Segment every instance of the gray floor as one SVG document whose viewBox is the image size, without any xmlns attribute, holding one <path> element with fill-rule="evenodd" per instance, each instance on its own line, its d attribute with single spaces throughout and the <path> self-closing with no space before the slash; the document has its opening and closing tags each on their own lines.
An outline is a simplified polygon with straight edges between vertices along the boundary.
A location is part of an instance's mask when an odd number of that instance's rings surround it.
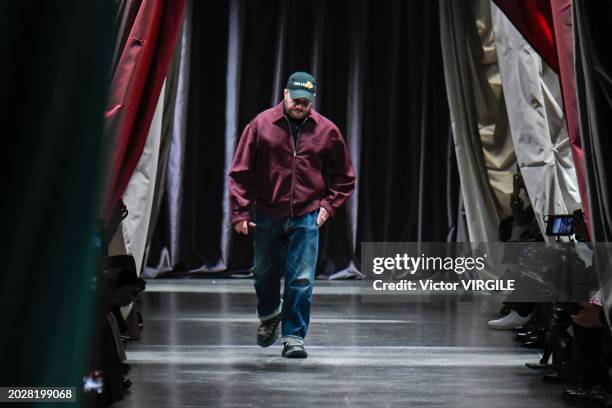
<svg viewBox="0 0 612 408">
<path fill-rule="evenodd" d="M 564 407 L 560 397 L 563 387 L 544 384 L 541 380 L 542 373 L 525 369 L 524 362 L 539 360 L 540 354 L 516 346 L 509 332 L 487 330 L 485 322 L 495 316 L 500 304 L 498 295 L 476 297 L 472 301 L 372 302 L 362 301 L 360 282 L 317 282 L 313 302 L 312 319 L 307 341 L 308 358 L 302 361 L 280 358 L 281 348 L 278 344 L 266 349 L 255 346 L 256 320 L 254 314 L 255 297 L 249 280 L 180 280 L 149 281 L 141 306 L 145 322 L 142 340 L 128 346 L 128 361 L 132 366 L 130 377 L 133 382 L 130 395 L 112 407 L 353 407 Z"/>
</svg>

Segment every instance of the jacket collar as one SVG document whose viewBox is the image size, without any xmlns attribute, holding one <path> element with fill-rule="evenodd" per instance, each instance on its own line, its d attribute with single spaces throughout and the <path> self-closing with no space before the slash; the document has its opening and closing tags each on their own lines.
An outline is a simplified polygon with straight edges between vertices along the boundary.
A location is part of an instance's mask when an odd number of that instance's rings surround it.
<svg viewBox="0 0 612 408">
<path fill-rule="evenodd" d="M 273 109 L 273 122 L 276 122 L 282 119 L 284 119 L 285 115 L 284 104 L 282 100 L 281 101 L 281 102 L 276 105 Z M 310 111 L 310 112 L 306 119 L 312 119 L 315 124 L 319 124 L 319 114 L 312 107 Z"/>
</svg>

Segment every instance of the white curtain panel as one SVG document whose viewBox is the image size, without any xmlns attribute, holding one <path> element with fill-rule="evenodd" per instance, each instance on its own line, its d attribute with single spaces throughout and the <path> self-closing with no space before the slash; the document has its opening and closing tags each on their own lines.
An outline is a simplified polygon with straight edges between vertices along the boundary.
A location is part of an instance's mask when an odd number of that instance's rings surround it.
<svg viewBox="0 0 612 408">
<path fill-rule="evenodd" d="M 165 90 L 165 83 L 164 81 L 149 131 L 143 153 L 133 174 L 123 196 L 123 200 L 128 210 L 128 217 L 122 221 L 122 231 L 127 253 L 134 256 L 138 275 L 141 271 L 149 227 L 157 173 L 161 136 L 163 105 Z"/>
<path fill-rule="evenodd" d="M 498 59 L 502 84 L 516 156 L 532 206 L 543 234 L 545 230 L 543 216 L 551 214 L 568 214 L 581 207 L 578 185 L 568 139 L 558 76 L 542 60 L 499 8 L 491 1 L 491 7 Z"/>
<path fill-rule="evenodd" d="M 465 3 L 452 0 L 440 0 L 440 36 L 444 66 L 444 73 L 458 168 L 461 181 L 461 190 L 465 211 L 469 239 L 473 242 L 487 242 L 496 241 L 498 236 L 497 231 L 500 219 L 500 210 L 489 180 L 479 128 L 479 120 L 476 100 L 490 94 L 493 100 L 486 76 L 478 62 L 474 62 L 475 55 L 474 48 L 481 46 L 476 34 L 475 21 L 466 17 Z M 477 90 L 486 90 L 481 94 Z"/>
</svg>

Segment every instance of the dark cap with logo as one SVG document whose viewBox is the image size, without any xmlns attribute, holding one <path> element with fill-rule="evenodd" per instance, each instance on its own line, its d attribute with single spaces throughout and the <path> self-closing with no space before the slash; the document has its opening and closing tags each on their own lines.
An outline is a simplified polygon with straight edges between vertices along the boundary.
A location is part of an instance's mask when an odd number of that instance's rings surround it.
<svg viewBox="0 0 612 408">
<path fill-rule="evenodd" d="M 315 78 L 311 75 L 305 72 L 294 72 L 289 78 L 287 82 L 287 88 L 292 99 L 299 99 L 303 98 L 308 100 L 313 101 L 316 90 L 316 83 Z"/>
</svg>

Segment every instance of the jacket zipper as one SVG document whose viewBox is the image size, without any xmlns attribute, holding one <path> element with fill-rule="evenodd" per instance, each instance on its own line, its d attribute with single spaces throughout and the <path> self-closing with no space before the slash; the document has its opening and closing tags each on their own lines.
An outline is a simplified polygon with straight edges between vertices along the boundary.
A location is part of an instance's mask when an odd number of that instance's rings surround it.
<svg viewBox="0 0 612 408">
<path fill-rule="evenodd" d="M 299 128 L 294 143 L 292 127 L 289 119 L 285 116 L 289 129 L 293 148 L 292 171 L 292 177 L 290 191 L 290 215 L 293 219 L 293 195 L 295 175 L 295 164 L 297 153 L 297 146 L 299 142 L 299 137 L 301 129 L 304 125 L 308 118 L 306 117 L 302 123 Z"/>
</svg>

